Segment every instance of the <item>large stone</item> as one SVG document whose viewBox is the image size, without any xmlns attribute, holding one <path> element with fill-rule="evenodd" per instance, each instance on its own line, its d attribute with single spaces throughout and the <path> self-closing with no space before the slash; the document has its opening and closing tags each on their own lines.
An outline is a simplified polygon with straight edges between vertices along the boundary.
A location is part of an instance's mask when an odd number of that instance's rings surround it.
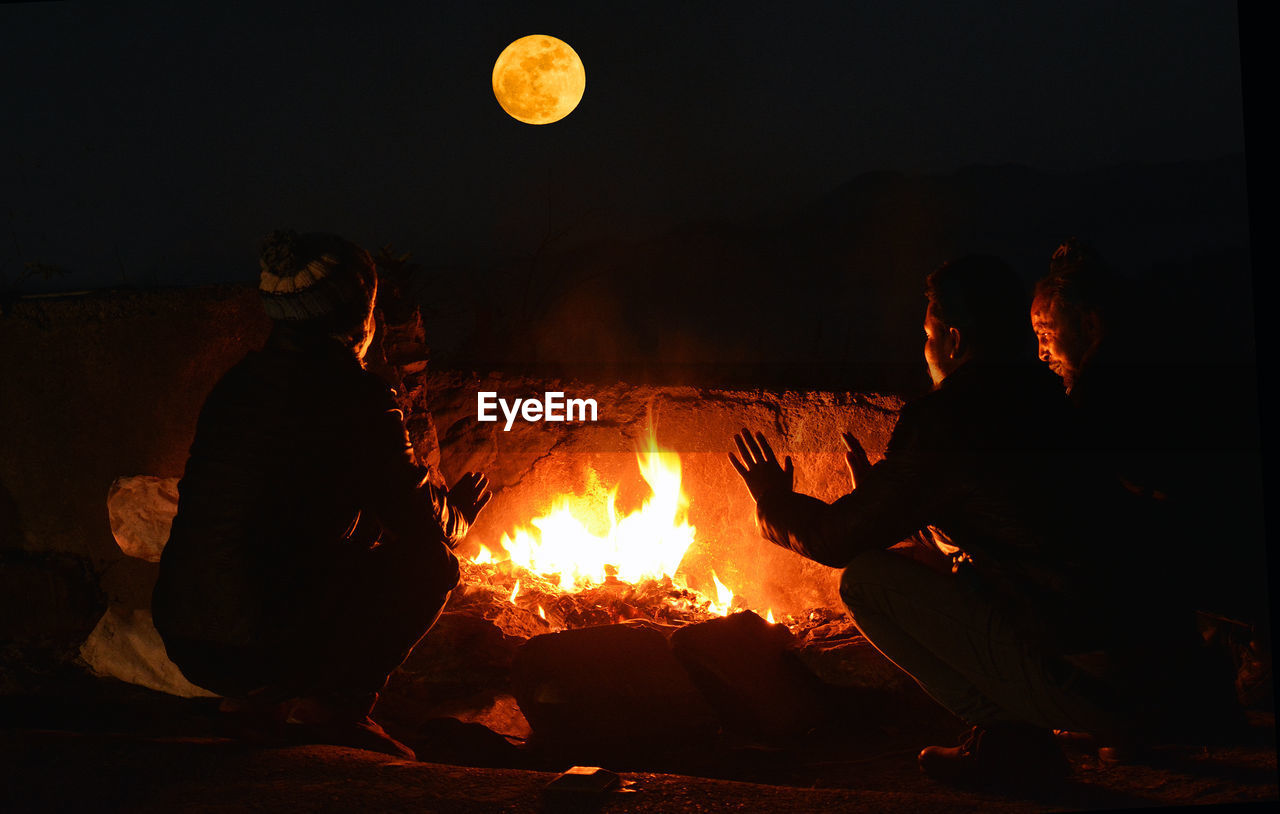
<svg viewBox="0 0 1280 814">
<path fill-rule="evenodd" d="M 192 684 L 168 657 L 162 640 L 153 623 L 150 611 L 139 609 L 130 610 L 112 606 L 103 616 L 80 650 L 80 655 L 95 673 L 169 694 L 184 697 L 217 697 L 214 693 Z"/>
<path fill-rule="evenodd" d="M 532 732 L 527 720 L 522 713 L 514 696 L 509 694 L 485 690 L 465 698 L 456 700 L 443 706 L 440 713 L 467 723 L 479 724 L 503 736 L 519 740 L 526 740 L 531 736 Z"/>
<path fill-rule="evenodd" d="M 738 732 L 771 736 L 799 736 L 818 728 L 832 718 L 821 683 L 788 650 L 793 638 L 785 626 L 769 623 L 748 610 L 726 617 L 684 627 L 671 635 L 672 650 L 727 728 Z"/>
<path fill-rule="evenodd" d="M 713 713 L 671 652 L 664 635 L 653 629 L 633 624 L 617 624 L 547 634 L 530 639 L 517 653 L 511 676 L 513 693 L 537 737 L 558 743 L 649 743 L 678 738 L 685 742 L 708 734 L 716 728 Z"/>
<path fill-rule="evenodd" d="M 507 635 L 498 624 L 477 614 L 447 610 L 392 677 L 392 687 L 404 684 L 446 686 L 486 687 L 503 686 L 518 648 L 525 641 L 524 637 Z"/>
<path fill-rule="evenodd" d="M 19 644 L 59 648 L 69 643 L 74 646 L 83 640 L 107 605 L 98 584 L 98 576 L 84 559 L 69 554 L 15 550 L 0 550 L 0 640 L 6 644 Z"/>
<path fill-rule="evenodd" d="M 164 478 L 146 475 L 116 478 L 108 491 L 107 506 L 112 534 L 122 552 L 129 556 L 153 562 L 159 562 L 163 548 L 167 542 L 178 505 L 178 477 Z"/>
<path fill-rule="evenodd" d="M 797 637 L 794 647 L 797 657 L 823 682 L 834 686 L 868 690 L 909 691 L 916 686 L 912 678 L 885 657 L 863 636 L 849 617 L 845 616 L 805 630 Z"/>
<path fill-rule="evenodd" d="M 106 606 L 106 600 L 95 573 L 87 561 L 71 554 L 0 549 L 0 694 L 19 693 L 39 687 L 46 677 L 74 659 L 79 646 L 90 632 Z"/>
</svg>

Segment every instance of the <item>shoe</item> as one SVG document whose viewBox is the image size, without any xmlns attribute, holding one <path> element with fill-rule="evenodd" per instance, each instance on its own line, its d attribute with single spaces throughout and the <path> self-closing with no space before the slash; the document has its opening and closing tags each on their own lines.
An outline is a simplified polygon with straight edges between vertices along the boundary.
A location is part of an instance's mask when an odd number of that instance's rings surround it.
<svg viewBox="0 0 1280 814">
<path fill-rule="evenodd" d="M 955 785 L 984 786 L 1000 785 L 1009 786 L 1044 785 L 1062 780 L 1070 774 L 1070 765 L 1052 732 L 1027 726 L 1011 725 L 987 728 L 974 726 L 957 747 L 930 746 L 919 752 L 918 761 L 921 769 L 934 780 Z"/>
<path fill-rule="evenodd" d="M 1125 739 L 1111 742 L 1098 748 L 1098 755 L 1099 763 L 1105 766 L 1131 765 L 1149 762 L 1153 754 L 1151 745 L 1143 740 L 1135 739 Z"/>
<path fill-rule="evenodd" d="M 1091 748 L 1096 745 L 1096 738 L 1090 733 L 1080 731 L 1054 729 L 1052 735 L 1057 741 L 1061 745 L 1065 748 Z"/>
<path fill-rule="evenodd" d="M 417 761 L 417 755 L 411 748 L 391 736 L 374 719 L 367 717 L 321 735 L 331 735 L 332 739 L 326 741 L 336 745 L 349 746 L 390 755 L 411 761 Z"/>
<path fill-rule="evenodd" d="M 415 751 L 389 735 L 368 713 L 374 704 L 360 699 L 354 703 L 337 703 L 332 699 L 316 697 L 290 699 L 278 706 L 279 719 L 282 723 L 283 737 L 287 742 L 298 744 L 311 743 L 346 746 L 387 754 L 407 760 L 417 760 Z"/>
<path fill-rule="evenodd" d="M 234 739 L 264 745 L 269 745 L 280 741 L 279 731 L 281 726 L 278 714 L 277 701 L 272 700 L 268 693 L 260 690 L 238 697 L 224 697 L 219 705 L 219 728 L 223 734 Z"/>
</svg>

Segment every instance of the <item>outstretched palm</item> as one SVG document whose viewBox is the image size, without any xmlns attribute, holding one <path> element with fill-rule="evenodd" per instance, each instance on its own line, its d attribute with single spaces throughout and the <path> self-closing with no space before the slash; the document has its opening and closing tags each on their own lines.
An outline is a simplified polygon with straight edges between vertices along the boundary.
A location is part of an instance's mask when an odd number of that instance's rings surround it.
<svg viewBox="0 0 1280 814">
<path fill-rule="evenodd" d="M 488 489 L 488 481 L 486 476 L 481 473 L 467 472 L 455 483 L 448 493 L 448 501 L 462 513 L 468 524 L 473 523 L 480 511 L 488 502 L 492 496 Z"/>
<path fill-rule="evenodd" d="M 785 465 L 780 465 L 777 458 L 762 433 L 756 432 L 754 439 L 749 429 L 744 429 L 733 438 L 742 457 L 741 462 L 732 452 L 728 455 L 735 469 L 744 480 L 752 496 L 757 502 L 766 494 L 776 491 L 791 492 L 794 478 L 794 469 L 789 455 L 785 459 Z"/>
</svg>

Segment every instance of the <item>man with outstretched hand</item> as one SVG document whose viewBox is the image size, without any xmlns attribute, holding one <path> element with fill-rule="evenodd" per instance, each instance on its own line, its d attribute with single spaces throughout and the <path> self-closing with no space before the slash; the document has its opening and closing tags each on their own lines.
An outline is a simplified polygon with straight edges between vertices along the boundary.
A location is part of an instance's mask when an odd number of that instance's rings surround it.
<svg viewBox="0 0 1280 814">
<path fill-rule="evenodd" d="M 882 653 L 913 677 L 933 698 L 974 727 L 961 747 L 927 747 L 919 755 L 921 768 L 936 778 L 958 782 L 1041 781 L 1063 776 L 1070 768 L 1051 732 L 1056 729 L 1093 733 L 1103 742 L 1116 743 L 1152 732 L 1166 721 L 1167 700 L 1157 687 L 1161 659 L 1148 646 L 1190 647 L 1190 619 L 1170 615 L 1139 578 L 1141 535 L 1124 520 L 1126 492 L 1078 453 L 1071 408 L 1057 377 L 1031 359 L 1026 300 L 1016 275 L 995 257 L 968 257 L 946 264 L 927 277 L 924 354 L 934 388 L 903 408 L 883 459 L 871 466 L 855 437 L 844 437 L 855 489 L 832 504 L 792 491 L 794 468 L 788 456 L 780 462 L 763 434 L 745 430 L 735 437 L 738 454 L 729 457 L 757 503 L 757 518 L 764 537 L 819 563 L 843 569 L 840 593 L 860 630 Z M 899 542 L 913 540 L 933 546 L 934 559 L 950 567 L 930 567 L 925 560 L 904 555 Z"/>
</svg>

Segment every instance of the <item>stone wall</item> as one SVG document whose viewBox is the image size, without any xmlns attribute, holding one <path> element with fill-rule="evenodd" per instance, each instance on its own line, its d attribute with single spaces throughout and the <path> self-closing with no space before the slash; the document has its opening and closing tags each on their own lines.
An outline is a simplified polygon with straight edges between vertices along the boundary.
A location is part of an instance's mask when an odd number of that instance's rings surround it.
<svg viewBox="0 0 1280 814">
<path fill-rule="evenodd" d="M 141 474 L 180 475 L 200 406 L 219 375 L 267 335 L 269 324 L 250 289 L 217 288 L 187 291 L 113 292 L 87 296 L 21 300 L 0 315 L 0 542 L 0 588 L 6 611 L 0 618 L 0 638 L 10 645 L 0 683 L 10 688 L 23 668 L 39 671 L 44 660 L 75 652 L 110 603 L 125 612 L 148 607 L 156 565 L 122 555 L 111 536 L 106 505 L 107 491 L 117 476 Z"/>
</svg>

